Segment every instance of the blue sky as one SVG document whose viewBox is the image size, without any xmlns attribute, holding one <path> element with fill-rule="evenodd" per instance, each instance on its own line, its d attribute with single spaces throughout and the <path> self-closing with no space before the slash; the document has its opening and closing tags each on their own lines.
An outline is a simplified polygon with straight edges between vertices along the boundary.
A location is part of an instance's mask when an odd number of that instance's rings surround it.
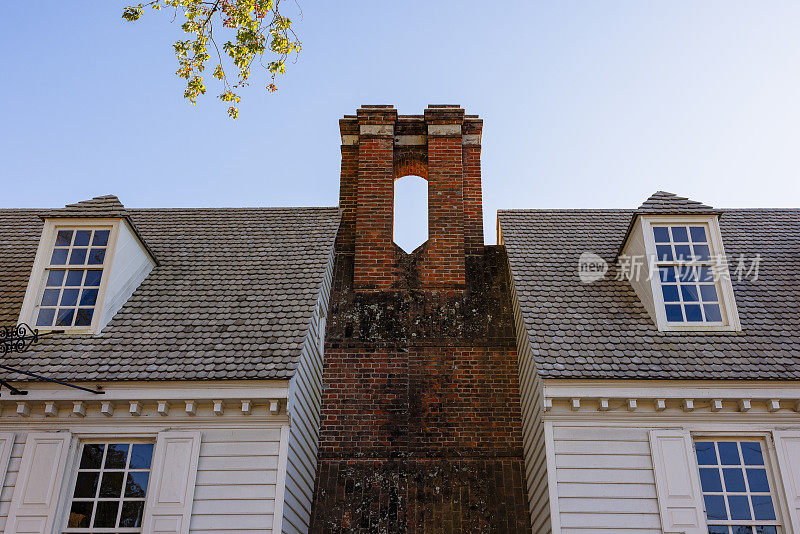
<svg viewBox="0 0 800 534">
<path fill-rule="evenodd" d="M 184 102 L 170 43 L 181 34 L 164 13 L 149 13 L 137 24 L 121 20 L 122 1 L 68 1 L 10 2 L 0 15 L 0 44 L 5 52 L 2 60 L 0 149 L 1 207 L 51 207 L 113 192 L 129 207 L 335 205 L 338 198 L 339 157 L 338 118 L 365 103 L 393 103 L 401 113 L 418 113 L 430 103 L 457 103 L 484 118 L 483 180 L 487 242 L 494 241 L 497 208 L 636 207 L 654 190 L 670 190 L 719 207 L 800 206 L 800 1 L 568 0 L 511 2 L 429 1 L 384 2 L 299 0 L 304 16 L 295 25 L 305 48 L 274 94 L 263 92 L 263 73 L 244 94 L 239 120 L 228 120 L 213 87 L 195 108 Z M 419 203 L 409 203 L 412 221 L 397 233 L 410 233 L 419 222 Z M 283 4 L 291 15 L 297 9 L 287 0 Z"/>
</svg>

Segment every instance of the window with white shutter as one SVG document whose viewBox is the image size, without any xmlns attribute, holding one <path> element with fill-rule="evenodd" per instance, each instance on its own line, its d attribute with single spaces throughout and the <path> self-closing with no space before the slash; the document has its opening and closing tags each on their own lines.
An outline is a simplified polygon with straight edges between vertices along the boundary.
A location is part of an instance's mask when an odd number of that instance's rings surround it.
<svg viewBox="0 0 800 534">
<path fill-rule="evenodd" d="M 664 534 L 707 534 L 707 530 L 696 465 L 692 448 L 692 442 L 689 432 L 684 430 L 650 430 L 651 451 L 661 520 Z"/>
<path fill-rule="evenodd" d="M 788 502 L 788 516 L 794 532 L 800 532 L 800 431 L 774 431 L 773 436 L 775 443 L 780 477 Z"/>
<path fill-rule="evenodd" d="M 158 434 L 153 458 L 152 475 L 145 505 L 143 531 L 152 534 L 188 534 L 191 515 L 201 438 L 200 432 L 167 431 Z"/>
<path fill-rule="evenodd" d="M 56 511 L 59 503 L 65 468 L 71 442 L 71 434 L 67 432 L 54 432 L 52 433 L 32 433 L 28 434 L 6 524 L 5 533 L 48 534 L 53 531 Z"/>
</svg>

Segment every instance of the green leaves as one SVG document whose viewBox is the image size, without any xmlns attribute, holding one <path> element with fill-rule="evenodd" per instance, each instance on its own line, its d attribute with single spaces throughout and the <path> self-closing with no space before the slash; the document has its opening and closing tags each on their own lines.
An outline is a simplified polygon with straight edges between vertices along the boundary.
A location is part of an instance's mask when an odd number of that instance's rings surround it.
<svg viewBox="0 0 800 534">
<path fill-rule="evenodd" d="M 274 56 L 264 66 L 270 77 L 266 89 L 271 92 L 276 91 L 275 76 L 285 73 L 286 61 L 290 55 L 300 53 L 301 44 L 291 27 L 291 20 L 279 12 L 279 0 L 153 0 L 147 3 L 125 7 L 122 17 L 129 21 L 139 20 L 145 7 L 150 7 L 157 11 L 162 8 L 172 8 L 174 21 L 180 14 L 184 17 L 180 27 L 190 38 L 174 42 L 173 47 L 178 63 L 177 76 L 187 80 L 184 95 L 192 104 L 196 104 L 197 98 L 206 92 L 202 74 L 211 56 L 208 46 L 210 42 L 218 60 L 212 75 L 223 84 L 223 91 L 218 97 L 224 102 L 231 103 L 227 111 L 229 116 L 235 120 L 238 116 L 238 109 L 235 105 L 241 100 L 237 90 L 248 84 L 252 65 L 256 58 L 268 52 Z M 232 37 L 223 42 L 220 49 L 214 36 L 215 31 L 232 33 Z M 236 73 L 235 81 L 229 80 L 223 65 L 227 62 L 231 63 Z"/>
</svg>

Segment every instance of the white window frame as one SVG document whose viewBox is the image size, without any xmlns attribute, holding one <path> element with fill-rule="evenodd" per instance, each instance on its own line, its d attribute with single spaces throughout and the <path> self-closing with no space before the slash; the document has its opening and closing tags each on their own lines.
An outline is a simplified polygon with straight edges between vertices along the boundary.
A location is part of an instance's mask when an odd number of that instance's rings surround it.
<svg viewBox="0 0 800 534">
<path fill-rule="evenodd" d="M 719 280 L 717 286 L 722 322 L 708 323 L 682 323 L 668 322 L 661 287 L 661 283 L 657 267 L 658 263 L 655 240 L 653 233 L 653 226 L 666 225 L 705 225 L 708 229 L 708 238 L 712 256 L 725 257 L 725 254 L 717 216 L 663 216 L 653 215 L 642 217 L 642 227 L 647 259 L 648 272 L 652 273 L 650 280 L 658 327 L 660 331 L 740 331 L 741 327 L 729 273 L 724 276 L 718 276 Z M 727 265 L 712 265 L 713 270 L 720 268 L 728 269 Z"/>
<path fill-rule="evenodd" d="M 782 497 L 782 481 L 776 456 L 771 432 L 689 432 L 694 454 L 694 446 L 696 442 L 701 441 L 759 441 L 762 446 L 762 453 L 776 519 L 767 526 L 776 526 L 779 534 L 785 534 L 791 531 L 786 528 L 790 524 L 784 511 L 785 507 Z M 747 526 L 748 521 L 730 520 L 725 524 L 736 526 L 740 525 Z M 695 454 L 693 458 L 693 465 L 699 479 L 700 467 Z M 703 500 L 703 491 L 700 487 L 700 499 Z M 750 523 L 757 522 L 754 518 Z M 717 526 L 709 524 L 708 526 Z"/>
<path fill-rule="evenodd" d="M 34 328 L 38 328 L 41 332 L 53 330 L 63 330 L 72 334 L 95 334 L 98 330 L 101 319 L 118 236 L 120 231 L 121 219 L 53 218 L 45 221 L 18 322 L 27 324 Z M 41 327 L 36 326 L 36 321 L 46 279 L 46 272 L 53 249 L 57 232 L 66 229 L 76 230 L 99 229 L 106 229 L 110 230 L 104 261 L 102 275 L 91 325 L 87 326 L 63 326 Z"/>
<path fill-rule="evenodd" d="M 82 449 L 85 444 L 153 444 L 153 454 L 149 471 L 148 486 L 145 494 L 141 527 L 106 527 L 122 534 L 127 533 L 137 534 L 145 532 L 144 518 L 146 513 L 147 497 L 153 479 L 155 454 L 155 447 L 158 433 L 144 435 L 137 433 L 125 436 L 118 434 L 105 436 L 101 435 L 83 436 L 78 436 L 74 446 L 75 452 L 70 459 L 71 463 L 69 470 L 69 483 L 62 504 L 64 509 L 60 523 L 59 532 L 77 534 L 94 532 L 98 529 L 92 527 L 72 528 L 67 527 L 77 479 Z"/>
</svg>

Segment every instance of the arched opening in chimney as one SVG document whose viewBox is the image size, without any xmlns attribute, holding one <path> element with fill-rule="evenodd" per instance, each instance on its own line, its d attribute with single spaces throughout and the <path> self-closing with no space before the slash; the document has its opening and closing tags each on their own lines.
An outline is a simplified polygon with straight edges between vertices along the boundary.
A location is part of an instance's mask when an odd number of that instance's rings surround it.
<svg viewBox="0 0 800 534">
<path fill-rule="evenodd" d="M 405 253 L 411 253 L 428 239 L 428 183 L 426 179 L 416 175 L 406 175 L 394 181 L 394 215 L 393 240 Z"/>
</svg>

